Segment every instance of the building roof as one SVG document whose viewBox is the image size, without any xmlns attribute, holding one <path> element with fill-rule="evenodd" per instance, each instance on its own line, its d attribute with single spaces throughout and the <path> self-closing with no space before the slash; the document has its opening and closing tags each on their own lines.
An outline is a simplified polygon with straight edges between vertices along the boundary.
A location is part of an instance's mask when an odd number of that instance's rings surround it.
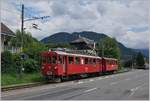
<svg viewBox="0 0 150 101">
<path fill-rule="evenodd" d="M 82 43 L 90 44 L 94 44 L 94 41 L 84 37 L 79 36 L 79 38 L 71 42 L 71 44 Z"/>
<path fill-rule="evenodd" d="M 6 26 L 5 24 L 1 23 L 1 34 L 9 36 L 15 36 L 15 33 Z"/>
</svg>

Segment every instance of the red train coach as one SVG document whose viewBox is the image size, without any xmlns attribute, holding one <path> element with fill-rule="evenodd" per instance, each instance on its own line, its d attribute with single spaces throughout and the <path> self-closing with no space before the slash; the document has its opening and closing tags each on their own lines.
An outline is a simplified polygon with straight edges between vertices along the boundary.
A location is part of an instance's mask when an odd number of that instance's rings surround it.
<svg viewBox="0 0 150 101">
<path fill-rule="evenodd" d="M 45 52 L 42 52 L 42 74 L 48 79 L 56 80 L 60 82 L 63 78 L 67 78 L 73 76 L 79 76 L 83 74 L 89 74 L 87 75 L 99 73 L 101 72 L 112 71 L 117 70 L 117 65 L 115 61 L 117 60 L 115 59 L 107 58 L 103 58 L 96 56 L 83 55 L 79 54 L 68 53 L 61 51 L 49 51 Z"/>
<path fill-rule="evenodd" d="M 104 57 L 103 59 L 102 57 L 102 72 L 105 72 L 103 73 L 108 72 L 112 72 L 113 74 L 113 72 L 118 70 L 118 63 L 117 59 L 112 58 L 108 58 Z"/>
</svg>

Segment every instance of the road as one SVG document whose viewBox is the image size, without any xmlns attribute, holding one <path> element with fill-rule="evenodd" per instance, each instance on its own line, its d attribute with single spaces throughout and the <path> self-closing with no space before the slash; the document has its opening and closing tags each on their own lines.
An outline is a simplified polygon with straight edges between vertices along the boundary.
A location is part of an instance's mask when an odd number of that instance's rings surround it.
<svg viewBox="0 0 150 101">
<path fill-rule="evenodd" d="M 117 74 L 105 76 L 103 77 L 99 77 L 84 79 L 76 81 L 71 81 L 55 84 L 49 84 L 36 87 L 21 89 L 4 92 L 2 92 L 2 100 L 10 100 L 8 99 L 17 100 L 148 100 L 149 98 L 149 70 L 132 70 L 132 71 L 124 73 Z"/>
</svg>

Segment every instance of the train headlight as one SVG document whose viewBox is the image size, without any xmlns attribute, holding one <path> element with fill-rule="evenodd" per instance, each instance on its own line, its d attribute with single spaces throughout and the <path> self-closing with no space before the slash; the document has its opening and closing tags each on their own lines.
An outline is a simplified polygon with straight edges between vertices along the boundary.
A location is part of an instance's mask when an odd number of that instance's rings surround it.
<svg viewBox="0 0 150 101">
<path fill-rule="evenodd" d="M 52 66 L 48 66 L 49 70 L 51 67 Z"/>
<path fill-rule="evenodd" d="M 44 66 L 42 66 L 42 69 L 44 69 Z"/>
<path fill-rule="evenodd" d="M 57 69 L 57 66 L 55 66 L 54 69 Z"/>
</svg>

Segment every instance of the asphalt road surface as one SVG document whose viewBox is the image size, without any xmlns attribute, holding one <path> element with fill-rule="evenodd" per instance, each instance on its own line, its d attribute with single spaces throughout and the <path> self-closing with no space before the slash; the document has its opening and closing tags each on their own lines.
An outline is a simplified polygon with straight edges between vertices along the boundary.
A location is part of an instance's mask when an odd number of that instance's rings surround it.
<svg viewBox="0 0 150 101">
<path fill-rule="evenodd" d="M 4 92 L 2 92 L 2 100 L 10 100 L 8 99 L 15 100 L 148 100 L 149 98 L 149 70 L 132 70 L 132 71 L 124 73 L 117 74 L 105 76 L 103 77 L 98 77 L 86 79 L 84 79 L 76 81 L 72 81 L 55 84 L 49 84 L 36 87 L 21 89 Z"/>
</svg>

